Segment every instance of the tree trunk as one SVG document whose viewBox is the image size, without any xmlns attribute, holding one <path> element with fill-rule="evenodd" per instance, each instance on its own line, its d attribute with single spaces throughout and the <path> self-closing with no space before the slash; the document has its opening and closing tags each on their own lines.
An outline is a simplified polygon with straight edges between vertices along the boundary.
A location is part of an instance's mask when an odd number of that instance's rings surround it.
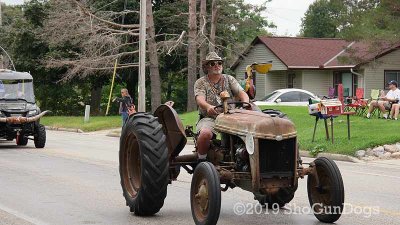
<svg viewBox="0 0 400 225">
<path fill-rule="evenodd" d="M 197 52 L 196 35 L 197 31 L 196 10 L 196 0 L 189 0 L 189 21 L 188 44 L 188 88 L 187 111 L 193 111 L 197 109 L 197 106 L 194 97 L 194 84 L 196 80 L 197 76 Z"/>
<path fill-rule="evenodd" d="M 199 59 L 200 76 L 204 76 L 205 75 L 202 69 L 202 63 L 206 56 L 206 51 L 207 51 L 206 47 L 207 41 L 206 43 L 207 31 L 207 25 L 206 27 L 207 21 L 207 14 L 206 7 L 207 1 L 205 0 L 201 0 L 200 3 L 200 26 L 199 30 L 200 34 L 200 41 L 199 39 L 200 47 L 199 45 L 200 52 Z"/>
<path fill-rule="evenodd" d="M 218 15 L 217 0 L 212 0 L 212 7 L 211 12 L 212 16 L 211 21 L 210 41 L 209 46 L 209 51 L 215 51 L 215 46 L 216 42 L 215 41 L 216 37 L 216 33 L 217 19 Z"/>
<path fill-rule="evenodd" d="M 151 92 L 151 110 L 153 113 L 161 103 L 161 85 L 159 71 L 159 62 L 157 52 L 157 44 L 155 40 L 155 32 L 153 16 L 152 7 L 152 0 L 146 0 L 147 2 L 146 6 L 147 16 L 147 34 L 148 34 L 147 38 L 149 58 L 150 63 L 149 64 L 150 70 Z"/>
<path fill-rule="evenodd" d="M 91 115 L 95 116 L 100 115 L 100 108 L 102 93 L 102 86 L 95 83 L 92 86 L 91 90 L 91 94 L 90 107 Z"/>
</svg>

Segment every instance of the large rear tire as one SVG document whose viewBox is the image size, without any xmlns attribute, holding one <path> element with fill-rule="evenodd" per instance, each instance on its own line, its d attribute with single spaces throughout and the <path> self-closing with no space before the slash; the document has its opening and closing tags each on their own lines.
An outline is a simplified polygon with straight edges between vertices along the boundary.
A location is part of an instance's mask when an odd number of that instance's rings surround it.
<svg viewBox="0 0 400 225">
<path fill-rule="evenodd" d="M 130 211 L 141 216 L 147 216 L 155 214 L 162 208 L 167 192 L 167 185 L 169 180 L 168 167 L 168 151 L 166 143 L 166 138 L 163 132 L 162 125 L 159 123 L 157 118 L 150 114 L 142 113 L 137 113 L 128 119 L 122 130 L 120 141 L 119 166 L 123 194 L 126 200 L 126 204 L 130 207 Z"/>
<path fill-rule="evenodd" d="M 217 224 L 219 217 L 221 205 L 221 195 L 220 178 L 213 164 L 209 162 L 202 162 L 196 166 L 192 179 L 191 186 L 190 197 L 192 216 L 196 225 L 213 225 Z"/>
<path fill-rule="evenodd" d="M 316 181 L 315 175 L 308 175 L 307 183 L 307 187 L 309 202 L 314 212 L 315 217 L 322 222 L 329 223 L 333 223 L 339 219 L 343 210 L 344 204 L 344 186 L 341 174 L 335 162 L 329 159 L 324 157 L 320 157 L 314 161 L 317 172 L 319 182 L 319 186 Z"/>
<path fill-rule="evenodd" d="M 34 137 L 34 143 L 36 148 L 44 148 L 46 143 L 46 133 L 45 126 L 41 124 L 39 124 L 35 126 L 35 131 L 36 133 Z"/>
</svg>

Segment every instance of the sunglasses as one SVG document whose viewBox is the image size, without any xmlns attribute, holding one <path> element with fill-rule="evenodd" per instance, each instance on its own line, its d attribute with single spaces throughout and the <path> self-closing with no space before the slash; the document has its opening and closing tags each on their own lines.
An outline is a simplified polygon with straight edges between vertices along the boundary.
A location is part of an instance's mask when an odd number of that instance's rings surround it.
<svg viewBox="0 0 400 225">
<path fill-rule="evenodd" d="M 221 66 L 223 64 L 222 61 L 219 61 L 215 62 L 211 62 L 209 63 L 210 67 L 215 67 L 213 66 L 217 65 Z"/>
</svg>

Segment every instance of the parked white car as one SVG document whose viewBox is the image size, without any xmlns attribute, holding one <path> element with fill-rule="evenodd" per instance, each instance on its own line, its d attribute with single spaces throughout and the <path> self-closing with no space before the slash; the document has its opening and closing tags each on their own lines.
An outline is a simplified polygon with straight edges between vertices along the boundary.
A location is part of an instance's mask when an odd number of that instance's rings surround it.
<svg viewBox="0 0 400 225">
<path fill-rule="evenodd" d="M 274 91 L 266 96 L 262 99 L 254 102 L 255 104 L 259 106 L 268 105 L 276 105 L 297 106 L 307 106 L 308 104 L 308 99 L 310 98 L 314 98 L 318 99 L 318 97 L 314 94 L 306 90 L 290 88 L 286 89 L 279 89 Z"/>
</svg>

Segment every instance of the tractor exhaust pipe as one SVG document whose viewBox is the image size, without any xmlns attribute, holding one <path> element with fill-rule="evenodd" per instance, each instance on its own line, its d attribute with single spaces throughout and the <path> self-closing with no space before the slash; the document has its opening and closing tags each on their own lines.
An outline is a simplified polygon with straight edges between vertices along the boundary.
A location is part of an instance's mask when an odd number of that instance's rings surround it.
<svg viewBox="0 0 400 225">
<path fill-rule="evenodd" d="M 51 112 L 47 110 L 35 116 L 31 117 L 14 117 L 0 118 L 0 123 L 17 124 L 21 124 L 33 122 L 38 120 L 42 117 L 48 113 L 50 113 Z"/>
</svg>

